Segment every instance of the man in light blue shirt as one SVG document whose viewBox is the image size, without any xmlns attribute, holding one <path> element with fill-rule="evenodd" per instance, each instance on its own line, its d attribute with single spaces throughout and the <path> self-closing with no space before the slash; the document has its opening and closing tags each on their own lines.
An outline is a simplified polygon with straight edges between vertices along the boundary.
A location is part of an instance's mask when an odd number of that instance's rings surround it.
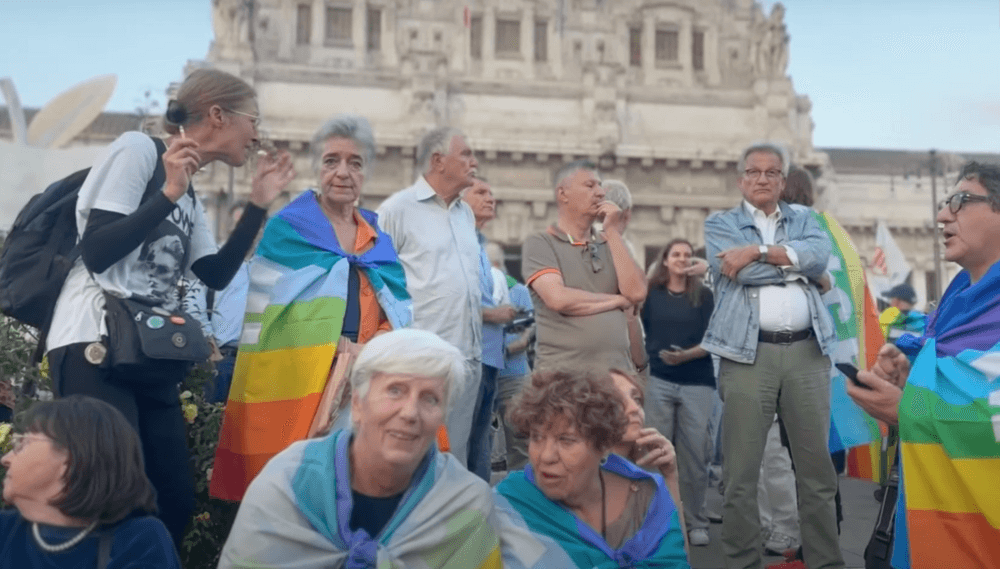
<svg viewBox="0 0 1000 569">
<path fill-rule="evenodd" d="M 446 423 L 452 452 L 462 463 L 468 463 L 470 436 L 480 387 L 482 368 L 482 291 L 480 283 L 480 247 L 477 239 L 473 211 L 460 197 L 461 191 L 473 184 L 477 162 L 463 134 L 456 129 L 443 127 L 431 131 L 419 142 L 417 151 L 419 178 L 410 186 L 390 196 L 377 210 L 380 227 L 390 236 L 406 275 L 407 287 L 413 302 L 413 327 L 433 332 L 459 349 L 465 357 L 470 376 L 463 391 L 452 406 Z"/>
<path fill-rule="evenodd" d="M 492 442 L 491 429 L 497 385 L 497 373 L 505 367 L 503 325 L 513 320 L 516 312 L 513 306 L 497 304 L 491 266 L 485 249 L 486 239 L 482 232 L 484 225 L 496 217 L 496 203 L 489 185 L 484 179 L 477 178 L 472 186 L 464 192 L 463 199 L 471 208 L 475 216 L 477 237 L 480 247 L 479 277 L 482 296 L 482 317 L 483 321 L 482 378 L 470 439 L 469 469 L 489 482 L 491 471 L 491 452 Z"/>
</svg>

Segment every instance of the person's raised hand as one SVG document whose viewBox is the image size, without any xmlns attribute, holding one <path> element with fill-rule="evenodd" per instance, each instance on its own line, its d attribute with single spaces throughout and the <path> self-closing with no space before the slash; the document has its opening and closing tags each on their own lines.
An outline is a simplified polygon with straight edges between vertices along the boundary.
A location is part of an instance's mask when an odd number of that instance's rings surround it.
<svg viewBox="0 0 1000 569">
<path fill-rule="evenodd" d="M 162 156 L 166 178 L 163 192 L 170 201 L 176 203 L 186 192 L 190 184 L 191 177 L 196 173 L 201 166 L 201 158 L 197 151 L 198 143 L 191 139 L 180 136 L 174 136 L 171 141 L 168 148 Z"/>
<path fill-rule="evenodd" d="M 597 217 L 602 223 L 604 232 L 613 231 L 620 235 L 624 232 L 625 226 L 625 216 L 621 209 L 615 203 L 608 201 L 603 201 L 598 205 Z"/>
<path fill-rule="evenodd" d="M 904 387 L 910 370 L 910 363 L 908 358 L 894 344 L 888 343 L 880 348 L 876 361 L 871 371 L 880 378 L 892 384 L 901 389 Z"/>
<path fill-rule="evenodd" d="M 291 156 L 285 149 L 274 153 L 268 153 L 258 158 L 256 171 L 251 186 L 249 202 L 266 210 L 296 175 L 292 162 Z"/>
<path fill-rule="evenodd" d="M 684 270 L 684 274 L 690 276 L 696 276 L 698 277 L 703 276 L 707 273 L 709 266 L 706 260 L 698 258 L 692 258 L 690 266 L 686 267 Z"/>
<path fill-rule="evenodd" d="M 641 429 L 635 443 L 640 450 L 645 451 L 635 464 L 642 467 L 652 466 L 660 470 L 662 476 L 667 479 L 677 476 L 676 452 L 672 443 L 656 429 L 651 427 Z"/>
</svg>

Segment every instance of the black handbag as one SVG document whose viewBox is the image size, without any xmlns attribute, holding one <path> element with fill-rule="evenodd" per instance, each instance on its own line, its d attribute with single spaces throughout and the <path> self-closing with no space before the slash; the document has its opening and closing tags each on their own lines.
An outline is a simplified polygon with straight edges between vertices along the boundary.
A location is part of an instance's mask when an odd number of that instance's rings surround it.
<svg viewBox="0 0 1000 569">
<path fill-rule="evenodd" d="M 126 299 L 104 292 L 108 338 L 108 362 L 113 368 L 124 371 L 141 367 L 148 369 L 161 365 L 170 366 L 172 361 L 179 365 L 206 361 L 211 354 L 211 349 L 199 322 L 184 311 L 169 312 L 158 306 L 148 304 L 136 299 Z"/>
</svg>

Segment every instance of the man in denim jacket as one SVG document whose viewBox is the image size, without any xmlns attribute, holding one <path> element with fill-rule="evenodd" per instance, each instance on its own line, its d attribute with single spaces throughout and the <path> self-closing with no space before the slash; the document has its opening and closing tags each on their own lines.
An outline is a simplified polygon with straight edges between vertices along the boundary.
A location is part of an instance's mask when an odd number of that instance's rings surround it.
<svg viewBox="0 0 1000 569">
<path fill-rule="evenodd" d="M 723 437 L 725 498 L 722 539 L 727 568 L 760 568 L 762 560 L 757 485 L 767 434 L 776 412 L 782 417 L 787 429 L 798 482 L 801 531 L 806 564 L 812 569 L 841 568 L 845 566 L 839 547 L 834 498 L 838 480 L 827 450 L 830 425 L 830 352 L 835 340 L 834 325 L 820 297 L 820 287 L 831 251 L 831 242 L 808 210 L 779 202 L 789 164 L 786 151 L 774 144 L 757 144 L 744 151 L 740 166 L 739 186 L 745 199 L 738 207 L 711 215 L 705 222 L 707 252 L 716 287 L 716 307 L 701 347 L 721 357 L 719 391 L 724 403 Z"/>
</svg>

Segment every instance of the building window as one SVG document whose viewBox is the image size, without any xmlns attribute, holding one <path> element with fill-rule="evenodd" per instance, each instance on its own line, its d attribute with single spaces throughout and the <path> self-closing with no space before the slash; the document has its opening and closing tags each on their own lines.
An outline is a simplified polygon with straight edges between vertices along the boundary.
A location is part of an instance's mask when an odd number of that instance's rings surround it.
<svg viewBox="0 0 1000 569">
<path fill-rule="evenodd" d="M 679 35 L 677 30 L 665 29 L 660 29 L 656 31 L 655 40 L 655 57 L 657 62 L 677 62 L 679 58 L 678 48 L 679 42 Z"/>
<path fill-rule="evenodd" d="M 478 60 L 482 59 L 483 27 L 483 21 L 482 16 L 472 16 L 470 19 L 470 55 L 473 59 Z"/>
<path fill-rule="evenodd" d="M 534 26 L 534 60 L 537 62 L 543 62 L 547 61 L 547 40 L 548 22 L 544 20 L 536 20 Z"/>
<path fill-rule="evenodd" d="M 331 46 L 348 46 L 352 45 L 352 8 L 348 7 L 330 6 L 326 6 L 326 33 L 325 44 Z"/>
<path fill-rule="evenodd" d="M 692 68 L 696 71 L 704 71 L 704 31 L 693 31 L 692 40 Z"/>
<path fill-rule="evenodd" d="M 382 13 L 381 9 L 375 8 L 368 8 L 367 13 L 367 51 L 381 51 L 381 17 Z"/>
<path fill-rule="evenodd" d="M 312 16 L 312 6 L 309 4 L 299 4 L 297 7 L 296 32 L 296 44 L 301 45 L 309 45 L 311 40 Z"/>
<path fill-rule="evenodd" d="M 520 55 L 520 20 L 506 20 L 498 19 L 496 22 L 496 53 L 506 55 Z"/>
<path fill-rule="evenodd" d="M 642 67 L 642 62 L 641 54 L 642 50 L 642 30 L 640 26 L 629 27 L 629 65 L 635 67 Z"/>
</svg>

